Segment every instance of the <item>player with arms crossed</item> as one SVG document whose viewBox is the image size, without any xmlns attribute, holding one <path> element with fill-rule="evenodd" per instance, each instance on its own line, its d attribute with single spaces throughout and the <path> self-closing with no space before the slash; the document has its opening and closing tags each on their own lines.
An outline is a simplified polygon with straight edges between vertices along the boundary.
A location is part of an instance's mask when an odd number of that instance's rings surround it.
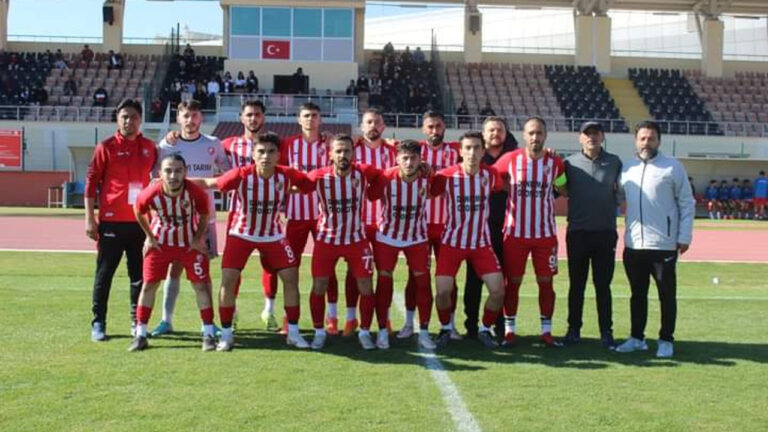
<svg viewBox="0 0 768 432">
<path fill-rule="evenodd" d="M 413 140 L 404 140 L 398 144 L 396 160 L 398 166 L 385 170 L 369 190 L 372 199 L 380 199 L 382 210 L 375 238 L 374 259 L 377 268 L 376 311 L 379 328 L 376 345 L 381 349 L 388 349 L 389 343 L 388 316 L 393 294 L 393 280 L 392 276 L 398 260 L 398 254 L 402 251 L 406 257 L 409 273 L 414 275 L 416 303 L 419 309 L 420 327 L 418 339 L 420 346 L 426 349 L 436 348 L 428 333 L 432 304 L 429 269 L 429 248 L 425 212 L 432 178 L 424 174 L 424 168 L 421 161 L 421 144 Z"/>
<path fill-rule="evenodd" d="M 437 259 L 436 280 L 437 287 L 436 306 L 442 328 L 436 339 L 436 345 L 443 347 L 449 343 L 454 328 L 451 321 L 452 303 L 452 292 L 455 288 L 455 277 L 462 262 L 467 261 L 487 286 L 489 295 L 485 303 L 481 326 L 478 333 L 478 340 L 491 349 L 498 346 L 490 331 L 503 305 L 504 297 L 503 275 L 497 258 L 492 248 L 488 229 L 489 201 L 491 193 L 503 189 L 504 185 L 499 175 L 493 167 L 482 166 L 481 162 L 485 151 L 482 132 L 472 131 L 463 134 L 460 140 L 460 153 L 462 162 L 437 172 L 431 188 L 432 195 L 445 197 L 447 218 L 440 253 Z"/>
<path fill-rule="evenodd" d="M 243 269 L 253 251 L 258 250 L 263 268 L 280 277 L 284 286 L 284 307 L 288 323 L 287 344 L 306 349 L 308 344 L 299 333 L 298 324 L 300 314 L 298 282 L 298 259 L 286 239 L 279 221 L 279 213 L 291 188 L 307 181 L 306 175 L 288 167 L 278 166 L 280 139 L 272 132 L 257 135 L 253 148 L 255 164 L 233 169 L 216 179 L 210 178 L 196 180 L 208 187 L 218 187 L 222 192 L 235 191 L 236 196 L 222 262 L 222 281 L 220 293 L 219 310 L 222 325 L 220 342 L 216 350 L 229 352 L 234 346 L 232 323 L 236 300 L 235 289 Z"/>
<path fill-rule="evenodd" d="M 137 315 L 138 324 L 137 333 L 128 351 L 139 351 L 148 348 L 147 327 L 155 300 L 155 294 L 161 282 L 166 276 L 171 265 L 176 264 L 184 268 L 196 294 L 198 307 L 203 324 L 203 352 L 215 349 L 212 300 L 210 284 L 208 248 L 205 242 L 205 234 L 209 217 L 209 198 L 204 190 L 186 179 L 187 166 L 183 157 L 178 154 L 169 154 L 160 161 L 160 180 L 143 190 L 137 199 L 134 210 L 137 221 L 146 235 L 143 264 L 143 286 L 138 300 Z M 147 215 L 153 213 L 151 225 Z"/>
<path fill-rule="evenodd" d="M 564 187 L 566 183 L 563 159 L 544 149 L 547 134 L 545 121 L 538 117 L 531 117 L 524 123 L 523 136 L 525 147 L 500 157 L 494 166 L 509 185 L 509 193 L 505 229 L 504 252 L 504 267 L 507 277 L 507 283 L 504 306 L 505 322 L 504 346 L 512 346 L 516 341 L 516 317 L 519 299 L 519 290 L 525 270 L 528 255 L 531 254 L 539 290 L 539 304 L 541 319 L 541 341 L 547 346 L 559 346 L 551 334 L 552 317 L 554 312 L 555 296 L 552 279 L 557 272 L 557 249 L 558 245 L 554 206 L 554 186 Z"/>
</svg>

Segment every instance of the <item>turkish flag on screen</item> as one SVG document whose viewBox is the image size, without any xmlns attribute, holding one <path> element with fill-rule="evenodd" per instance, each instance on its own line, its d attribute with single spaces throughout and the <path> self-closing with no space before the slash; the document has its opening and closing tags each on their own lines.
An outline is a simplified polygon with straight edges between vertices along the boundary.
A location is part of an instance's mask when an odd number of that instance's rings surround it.
<svg viewBox="0 0 768 432">
<path fill-rule="evenodd" d="M 290 59 L 290 41 L 262 40 L 262 59 Z"/>
</svg>

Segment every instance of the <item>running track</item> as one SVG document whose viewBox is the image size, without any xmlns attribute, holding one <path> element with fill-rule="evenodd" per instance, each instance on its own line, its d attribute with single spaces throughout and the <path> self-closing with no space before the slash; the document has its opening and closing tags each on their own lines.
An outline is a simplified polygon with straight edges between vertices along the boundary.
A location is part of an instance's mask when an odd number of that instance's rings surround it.
<svg viewBox="0 0 768 432">
<path fill-rule="evenodd" d="M 95 243 L 86 237 L 84 231 L 84 221 L 79 218 L 33 217 L 6 216 L 0 218 L 0 249 L 23 250 L 90 251 L 95 251 Z M 702 229 L 694 232 L 693 246 L 683 257 L 684 261 L 768 262 L 768 230 L 722 230 Z M 559 229 L 560 246 L 559 256 L 565 257 L 565 243 L 564 230 Z M 218 228 L 219 248 L 224 249 L 224 225 L 220 222 Z M 617 253 L 619 257 L 623 249 L 622 232 L 620 232 Z M 304 253 L 311 253 L 312 245 L 310 241 Z"/>
</svg>

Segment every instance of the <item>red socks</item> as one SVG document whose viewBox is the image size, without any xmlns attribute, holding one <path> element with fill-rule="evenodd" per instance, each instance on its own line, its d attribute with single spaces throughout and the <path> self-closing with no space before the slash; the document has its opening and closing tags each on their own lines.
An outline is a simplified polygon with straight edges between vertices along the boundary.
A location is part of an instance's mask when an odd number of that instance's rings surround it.
<svg viewBox="0 0 768 432">
<path fill-rule="evenodd" d="M 495 311 L 491 310 L 486 307 L 484 311 L 482 319 L 482 323 L 486 328 L 490 328 L 494 326 L 497 317 L 500 311 Z"/>
<path fill-rule="evenodd" d="M 438 316 L 440 321 L 441 325 L 445 326 L 450 324 L 451 316 L 451 311 L 450 307 L 446 309 L 437 309 Z"/>
<path fill-rule="evenodd" d="M 556 295 L 554 290 L 552 281 L 539 284 L 539 302 L 540 312 L 541 316 L 552 318 L 554 312 L 555 300 Z"/>
<path fill-rule="evenodd" d="M 416 284 L 414 275 L 410 271 L 409 273 L 408 280 L 406 285 L 404 294 L 405 300 L 405 306 L 407 310 L 415 310 L 417 305 L 416 294 Z"/>
<path fill-rule="evenodd" d="M 325 299 L 323 295 L 319 295 L 311 291 L 310 296 L 310 309 L 313 322 L 314 329 L 322 329 L 324 326 L 325 304 Z"/>
<path fill-rule="evenodd" d="M 388 314 L 393 295 L 393 280 L 391 276 L 385 276 L 379 273 L 377 279 L 376 294 L 375 292 L 376 302 L 376 314 L 379 328 L 385 328 L 388 320 Z"/>
<path fill-rule="evenodd" d="M 513 316 L 517 315 L 518 306 L 519 300 L 519 295 L 520 283 L 516 283 L 508 282 L 506 286 L 505 298 L 504 303 L 504 309 L 503 309 L 505 316 Z"/>
<path fill-rule="evenodd" d="M 327 299 L 328 303 L 338 303 L 338 282 L 334 274 L 329 280 L 329 284 L 326 291 Z"/>
<path fill-rule="evenodd" d="M 360 327 L 363 330 L 369 330 L 372 322 L 374 311 L 376 307 L 376 299 L 375 294 L 371 293 L 367 295 L 360 295 L 360 303 L 359 307 L 361 316 Z"/>
<path fill-rule="evenodd" d="M 136 315 L 138 323 L 146 325 L 148 322 L 150 318 L 152 310 L 152 307 L 138 306 L 137 307 Z"/>
<path fill-rule="evenodd" d="M 277 293 L 278 285 L 278 278 L 276 274 L 264 270 L 262 273 L 262 283 L 263 293 L 266 298 L 275 299 Z"/>
<path fill-rule="evenodd" d="M 300 306 L 285 306 L 284 308 L 287 320 L 289 324 L 298 324 L 300 316 Z"/>
<path fill-rule="evenodd" d="M 429 324 L 431 317 L 432 303 L 433 299 L 431 291 L 430 276 L 429 272 L 414 277 L 415 283 L 416 298 L 419 311 L 419 319 L 420 325 L 423 329 Z"/>
<path fill-rule="evenodd" d="M 347 272 L 345 283 L 345 294 L 346 304 L 348 308 L 356 307 L 357 305 L 359 294 L 357 282 L 356 278 L 354 278 L 351 272 Z"/>
<path fill-rule="evenodd" d="M 200 309 L 200 316 L 202 321 L 204 325 L 212 325 L 214 320 L 214 314 L 212 306 L 204 309 Z"/>
<path fill-rule="evenodd" d="M 219 306 L 219 312 L 222 328 L 228 328 L 232 327 L 233 316 L 235 307 L 233 306 L 229 307 Z"/>
</svg>

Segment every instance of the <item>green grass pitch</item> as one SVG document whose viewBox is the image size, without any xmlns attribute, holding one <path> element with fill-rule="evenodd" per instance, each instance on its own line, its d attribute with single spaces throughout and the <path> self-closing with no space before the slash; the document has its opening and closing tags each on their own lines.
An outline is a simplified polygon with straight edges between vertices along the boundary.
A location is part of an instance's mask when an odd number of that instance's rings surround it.
<svg viewBox="0 0 768 432">
<path fill-rule="evenodd" d="M 95 258 L 94 254 L 0 253 L 0 258 L 0 313 L 3 337 L 0 357 L 0 431 L 179 431 L 316 430 L 444 431 L 456 429 L 442 396 L 414 341 L 393 340 L 390 351 L 363 352 L 355 339 L 331 338 L 323 352 L 300 351 L 286 347 L 281 336 L 264 332 L 258 316 L 262 306 L 257 259 L 250 262 L 239 303 L 240 317 L 236 348 L 232 353 L 200 352 L 199 323 L 192 290 L 185 281 L 175 317 L 178 334 L 150 341 L 151 349 L 140 353 L 127 353 L 129 327 L 127 281 L 123 263 L 115 278 L 110 303 L 107 343 L 89 342 L 90 295 Z M 482 430 L 629 431 L 763 431 L 768 423 L 768 292 L 765 265 L 742 264 L 682 263 L 679 267 L 679 309 L 674 360 L 654 359 L 659 307 L 652 287 L 648 329 L 650 352 L 620 355 L 600 349 L 593 296 L 589 290 L 585 308 L 584 343 L 575 347 L 548 350 L 536 344 L 538 328 L 536 289 L 529 274 L 523 286 L 519 322 L 520 343 L 512 350 L 488 351 L 472 340 L 455 343 L 437 354 L 465 404 Z M 620 340 L 629 333 L 628 285 L 619 263 L 614 280 L 614 330 Z M 566 262 L 555 282 L 558 297 L 554 325 L 556 336 L 566 330 L 567 302 Z M 302 328 L 309 339 L 308 266 L 302 267 Z M 396 277 L 396 290 L 402 290 L 405 266 L 401 261 Z M 400 304 L 392 312 L 395 329 L 403 323 Z M 158 301 L 150 326 L 156 325 L 160 314 Z M 214 284 L 219 282 L 218 260 L 213 265 Z"/>
</svg>

